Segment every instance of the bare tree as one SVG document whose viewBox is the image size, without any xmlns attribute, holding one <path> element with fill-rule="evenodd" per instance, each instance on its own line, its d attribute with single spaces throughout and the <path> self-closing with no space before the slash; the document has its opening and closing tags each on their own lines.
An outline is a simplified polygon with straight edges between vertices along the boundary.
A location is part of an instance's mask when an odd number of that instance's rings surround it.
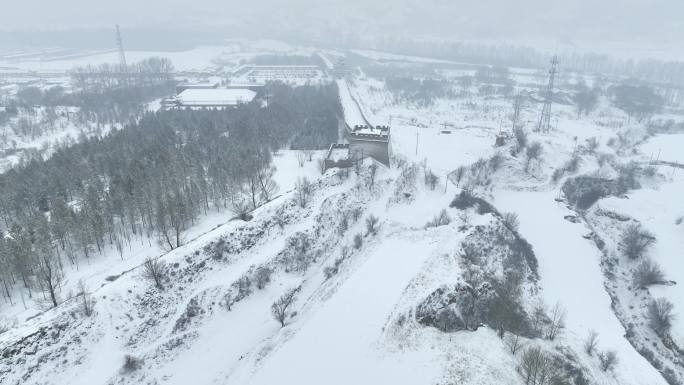
<svg viewBox="0 0 684 385">
<path fill-rule="evenodd" d="M 306 159 L 306 153 L 305 155 L 304 151 L 297 151 L 296 153 L 296 157 L 298 164 L 300 168 L 303 167 Z"/>
<path fill-rule="evenodd" d="M 660 337 L 667 335 L 670 331 L 674 319 L 673 308 L 673 304 L 664 298 L 659 298 L 654 300 L 649 304 L 648 311 L 648 317 L 652 328 Z"/>
<path fill-rule="evenodd" d="M 625 228 L 621 235 L 619 244 L 622 251 L 625 256 L 631 259 L 636 259 L 642 257 L 651 246 L 655 243 L 656 239 L 654 235 L 648 231 L 644 229 L 638 223 L 632 223 Z"/>
<path fill-rule="evenodd" d="M 309 200 L 309 197 L 311 193 L 311 184 L 306 177 L 299 177 L 295 185 L 297 203 L 298 203 L 300 207 L 305 208 Z"/>
<path fill-rule="evenodd" d="M 62 285 L 64 277 L 59 267 L 55 257 L 50 254 L 46 254 L 39 258 L 39 262 L 36 276 L 40 287 L 49 297 L 53 307 L 57 307 L 58 303 L 57 293 Z"/>
<path fill-rule="evenodd" d="M 78 285 L 78 289 L 79 293 L 78 294 L 81 300 L 81 307 L 84 314 L 89 317 L 93 314 L 93 310 L 95 302 L 91 295 L 88 291 L 83 280 L 79 280 Z"/>
<path fill-rule="evenodd" d="M 522 376 L 526 385 L 548 385 L 554 383 L 559 377 L 560 373 L 560 369 L 555 363 L 552 356 L 542 350 L 538 347 L 531 347 L 526 349 L 521 359 L 518 369 L 519 372 Z"/>
<path fill-rule="evenodd" d="M 550 340 L 555 340 L 562 332 L 565 327 L 565 319 L 566 313 L 563 307 L 558 302 L 552 309 L 549 317 L 550 321 L 547 330 L 546 334 L 546 338 Z"/>
<path fill-rule="evenodd" d="M 271 200 L 276 193 L 278 192 L 279 188 L 277 184 L 273 178 L 276 170 L 274 166 L 270 166 L 261 170 L 256 173 L 256 180 L 257 180 L 261 190 L 261 196 L 263 200 L 267 202 Z"/>
<path fill-rule="evenodd" d="M 584 348 L 585 352 L 590 356 L 592 356 L 597 346 L 598 342 L 598 334 L 595 330 L 590 330 L 586 340 L 585 339 Z"/>
<path fill-rule="evenodd" d="M 292 288 L 287 291 L 282 295 L 271 305 L 272 316 L 281 324 L 281 328 L 285 326 L 285 321 L 289 314 L 289 309 L 295 300 L 298 292 L 300 288 Z"/>
<path fill-rule="evenodd" d="M 143 264 L 142 268 L 143 268 L 142 276 L 149 281 L 154 282 L 155 286 L 160 289 L 163 289 L 163 281 L 165 278 L 168 270 L 166 264 L 161 260 L 148 257 Z"/>
<path fill-rule="evenodd" d="M 368 187 L 371 188 L 374 186 L 378 167 L 377 163 L 373 162 L 369 167 L 368 182 Z"/>
<path fill-rule="evenodd" d="M 313 156 L 314 152 L 313 150 L 304 150 L 303 152 L 305 156 L 307 161 L 310 162 L 313 160 Z"/>
<path fill-rule="evenodd" d="M 453 173 L 454 177 L 456 181 L 456 186 L 459 187 L 460 183 L 462 180 L 467 170 L 465 166 L 459 166 Z"/>
<path fill-rule="evenodd" d="M 524 344 L 523 344 L 520 336 L 516 334 L 510 333 L 509 335 L 505 337 L 504 341 L 505 343 L 508 347 L 510 352 L 514 355 L 516 355 L 518 351 L 524 347 Z"/>
</svg>

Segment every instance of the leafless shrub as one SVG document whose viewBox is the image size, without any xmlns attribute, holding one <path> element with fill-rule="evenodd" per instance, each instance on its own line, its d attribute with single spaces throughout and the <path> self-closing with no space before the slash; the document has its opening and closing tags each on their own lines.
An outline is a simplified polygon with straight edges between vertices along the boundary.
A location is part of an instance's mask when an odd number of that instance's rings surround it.
<svg viewBox="0 0 684 385">
<path fill-rule="evenodd" d="M 645 259 L 647 260 L 642 261 L 636 269 L 633 274 L 633 282 L 636 287 L 643 288 L 647 287 L 651 285 L 663 283 L 665 280 L 664 274 L 658 264 L 650 259 Z"/>
<path fill-rule="evenodd" d="M 321 174 L 325 174 L 326 170 L 326 166 L 325 161 L 324 159 L 319 159 L 317 162 L 318 170 L 319 170 Z"/>
<path fill-rule="evenodd" d="M 502 155 L 498 153 L 495 153 L 488 161 L 488 166 L 491 171 L 494 172 L 498 171 L 502 165 L 504 161 L 504 159 Z"/>
<path fill-rule="evenodd" d="M 675 222 L 676 225 L 682 225 L 680 224 L 684 223 L 684 216 L 681 216 L 677 218 Z"/>
<path fill-rule="evenodd" d="M 581 159 L 578 154 L 574 154 L 571 158 L 571 159 L 566 162 L 563 168 L 566 172 L 573 173 L 577 172 L 581 163 Z"/>
<path fill-rule="evenodd" d="M 673 308 L 674 308 L 673 304 L 664 298 L 659 298 L 654 300 L 649 304 L 648 311 L 648 317 L 652 328 L 660 337 L 667 335 L 670 331 L 674 319 Z"/>
<path fill-rule="evenodd" d="M 595 330 L 590 330 L 586 340 L 585 339 L 584 348 L 585 352 L 590 356 L 592 356 L 597 346 L 598 342 L 598 334 Z"/>
<path fill-rule="evenodd" d="M 460 256 L 462 260 L 468 264 L 475 265 L 482 265 L 482 253 L 479 247 L 471 243 L 463 243 L 461 247 L 462 249 Z"/>
<path fill-rule="evenodd" d="M 15 321 L 11 321 L 7 319 L 3 318 L 0 318 L 0 335 L 4 334 L 5 333 L 16 326 L 17 323 L 15 319 Z"/>
<path fill-rule="evenodd" d="M 232 309 L 232 305 L 234 304 L 234 300 L 232 291 L 228 291 L 223 297 L 221 304 L 227 309 L 225 310 L 231 311 Z"/>
<path fill-rule="evenodd" d="M 443 226 L 448 225 L 451 221 L 451 219 L 446 210 L 447 209 L 442 209 L 438 215 L 436 216 L 424 226 L 427 228 Z"/>
<path fill-rule="evenodd" d="M 591 137 L 587 139 L 586 140 L 586 147 L 587 151 L 591 154 L 594 154 L 598 148 L 600 144 L 597 138 L 595 137 Z"/>
<path fill-rule="evenodd" d="M 340 221 L 338 225 L 338 232 L 341 236 L 342 235 L 348 230 L 349 226 L 349 213 L 344 211 L 340 213 Z"/>
<path fill-rule="evenodd" d="M 362 213 L 362 209 L 360 207 L 356 207 L 350 211 L 353 222 L 358 222 L 358 221 L 361 217 Z"/>
<path fill-rule="evenodd" d="M 132 372 L 142 368 L 143 362 L 143 360 L 136 357 L 132 355 L 125 355 L 124 360 L 123 371 L 129 373 L 127 372 Z"/>
<path fill-rule="evenodd" d="M 363 238 L 361 234 L 356 234 L 353 239 L 353 245 L 355 249 L 359 249 L 362 247 L 363 243 Z"/>
<path fill-rule="evenodd" d="M 600 363 L 600 368 L 605 372 L 613 370 L 618 363 L 617 352 L 613 350 L 607 350 L 609 351 L 600 352 L 598 355 Z"/>
<path fill-rule="evenodd" d="M 651 164 L 643 169 L 643 175 L 649 178 L 651 178 L 655 177 L 657 173 L 657 168 Z"/>
<path fill-rule="evenodd" d="M 276 210 L 274 214 L 274 219 L 280 229 L 283 229 L 285 225 L 285 210 L 283 206 L 279 206 Z"/>
<path fill-rule="evenodd" d="M 541 143 L 537 142 L 533 142 L 527 147 L 526 152 L 526 157 L 527 159 L 525 165 L 525 171 L 528 171 L 530 166 L 531 162 L 535 160 L 540 160 L 543 150 Z"/>
<path fill-rule="evenodd" d="M 375 183 L 378 167 L 377 163 L 373 162 L 369 167 L 369 171 L 367 181 L 368 187 L 369 189 L 373 187 Z"/>
<path fill-rule="evenodd" d="M 514 213 L 510 212 L 508 213 L 504 213 L 503 216 L 503 225 L 511 231 L 517 233 L 519 229 L 519 222 L 518 215 Z"/>
<path fill-rule="evenodd" d="M 349 254 L 349 246 L 342 246 L 341 253 L 340 257 L 335 260 L 333 266 L 327 266 L 324 268 L 324 272 L 326 279 L 330 279 L 330 278 L 338 273 L 340 267 L 344 260 L 348 258 Z"/>
<path fill-rule="evenodd" d="M 271 309 L 272 315 L 281 325 L 281 327 L 284 327 L 286 318 L 290 315 L 289 309 L 295 300 L 298 292 L 300 288 L 293 288 L 288 290 L 282 295 L 271 305 Z"/>
<path fill-rule="evenodd" d="M 439 182 L 439 177 L 430 170 L 429 169 L 425 171 L 425 175 L 424 177 L 426 186 L 428 186 L 431 190 L 435 190 L 436 187 Z"/>
<path fill-rule="evenodd" d="M 378 224 L 379 220 L 376 216 L 372 215 L 370 215 L 366 220 L 366 224 L 367 234 L 371 235 L 375 235 L 377 233 L 378 229 Z"/>
<path fill-rule="evenodd" d="M 148 257 L 145 261 L 142 266 L 143 270 L 142 276 L 147 280 L 153 282 L 158 289 L 163 289 L 163 282 L 166 277 L 168 270 L 166 265 L 163 261 L 159 259 L 155 259 Z"/>
<path fill-rule="evenodd" d="M 528 136 L 524 129 L 520 128 L 521 127 L 516 127 L 513 131 L 516 141 L 516 148 L 515 152 L 518 153 L 527 146 L 528 142 Z"/>
<path fill-rule="evenodd" d="M 234 213 L 241 219 L 245 221 L 249 219 L 249 213 L 252 206 L 249 201 L 241 194 L 231 199 L 231 208 Z"/>
<path fill-rule="evenodd" d="M 642 228 L 639 224 L 634 223 L 627 226 L 621 235 L 619 244 L 624 256 L 625 256 L 631 259 L 636 259 L 642 257 L 651 246 L 655 243 L 656 239 L 654 235 L 648 231 Z"/>
<path fill-rule="evenodd" d="M 235 299 L 234 297 L 234 301 L 238 301 L 248 296 L 252 293 L 252 284 L 251 279 L 246 275 L 244 275 L 236 281 L 234 285 L 237 290 L 237 294 Z"/>
<path fill-rule="evenodd" d="M 260 290 L 264 289 L 267 284 L 271 282 L 271 276 L 273 272 L 270 268 L 265 266 L 261 266 L 256 270 L 255 275 L 255 280 L 257 288 Z"/>
<path fill-rule="evenodd" d="M 288 247 L 292 250 L 286 261 L 289 271 L 298 271 L 302 272 L 307 270 L 312 259 L 312 242 L 310 236 L 305 232 L 298 232 L 288 239 Z"/>
</svg>

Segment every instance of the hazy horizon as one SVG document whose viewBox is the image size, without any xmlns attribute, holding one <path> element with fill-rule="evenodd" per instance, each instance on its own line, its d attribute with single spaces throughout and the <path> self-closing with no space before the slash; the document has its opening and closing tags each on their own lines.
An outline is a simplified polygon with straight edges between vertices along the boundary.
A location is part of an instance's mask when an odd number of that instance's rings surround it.
<svg viewBox="0 0 684 385">
<path fill-rule="evenodd" d="M 212 0 L 197 0 L 189 7 L 187 2 L 150 0 L 143 3 L 131 0 L 122 0 L 112 3 L 96 3 L 85 0 L 66 0 L 58 2 L 40 0 L 5 4 L 2 28 L 5 39 L 32 44 L 29 32 L 80 29 L 111 29 L 114 24 L 119 24 L 125 29 L 157 31 L 170 34 L 169 39 L 184 39 L 183 34 L 208 36 L 245 37 L 303 36 L 322 39 L 346 35 L 371 36 L 390 36 L 394 38 L 423 37 L 454 39 L 563 42 L 571 45 L 580 42 L 624 44 L 640 47 L 679 45 L 684 37 L 684 3 L 673 0 L 611 0 L 598 3 L 587 0 L 561 1 L 524 0 L 515 2 L 500 0 L 485 0 L 477 2 L 434 0 L 379 0 L 368 2 L 358 0 L 321 2 L 310 0 L 289 1 L 285 7 L 281 2 L 270 0 L 252 3 Z"/>
</svg>

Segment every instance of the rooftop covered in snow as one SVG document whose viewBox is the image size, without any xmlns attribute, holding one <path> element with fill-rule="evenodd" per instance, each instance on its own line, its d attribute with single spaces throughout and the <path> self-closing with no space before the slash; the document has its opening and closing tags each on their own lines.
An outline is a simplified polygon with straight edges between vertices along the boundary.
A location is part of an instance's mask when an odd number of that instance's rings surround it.
<svg viewBox="0 0 684 385">
<path fill-rule="evenodd" d="M 256 97 L 256 92 L 248 89 L 232 89 L 219 88 L 215 89 L 186 89 L 177 96 L 178 105 L 181 107 L 231 107 L 239 104 L 251 102 Z"/>
</svg>

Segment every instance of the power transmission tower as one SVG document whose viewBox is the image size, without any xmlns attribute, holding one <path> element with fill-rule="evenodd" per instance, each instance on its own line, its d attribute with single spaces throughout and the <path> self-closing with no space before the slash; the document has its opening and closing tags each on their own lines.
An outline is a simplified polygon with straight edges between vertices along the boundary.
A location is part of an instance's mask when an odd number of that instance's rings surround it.
<svg viewBox="0 0 684 385">
<path fill-rule="evenodd" d="M 123 73 L 127 73 L 127 66 L 124 49 L 123 46 L 123 42 L 120 31 L 120 30 L 118 23 L 115 27 L 116 29 L 116 41 L 119 54 L 120 66 L 120 71 Z"/>
<path fill-rule="evenodd" d="M 555 54 L 551 61 L 551 68 L 549 71 L 549 82 L 545 94 L 545 98 L 541 116 L 538 124 L 537 131 L 544 132 L 549 132 L 551 127 L 551 109 L 553 101 L 553 93 L 554 87 L 555 77 L 558 71 L 558 66 L 559 62 L 558 58 Z"/>
</svg>

